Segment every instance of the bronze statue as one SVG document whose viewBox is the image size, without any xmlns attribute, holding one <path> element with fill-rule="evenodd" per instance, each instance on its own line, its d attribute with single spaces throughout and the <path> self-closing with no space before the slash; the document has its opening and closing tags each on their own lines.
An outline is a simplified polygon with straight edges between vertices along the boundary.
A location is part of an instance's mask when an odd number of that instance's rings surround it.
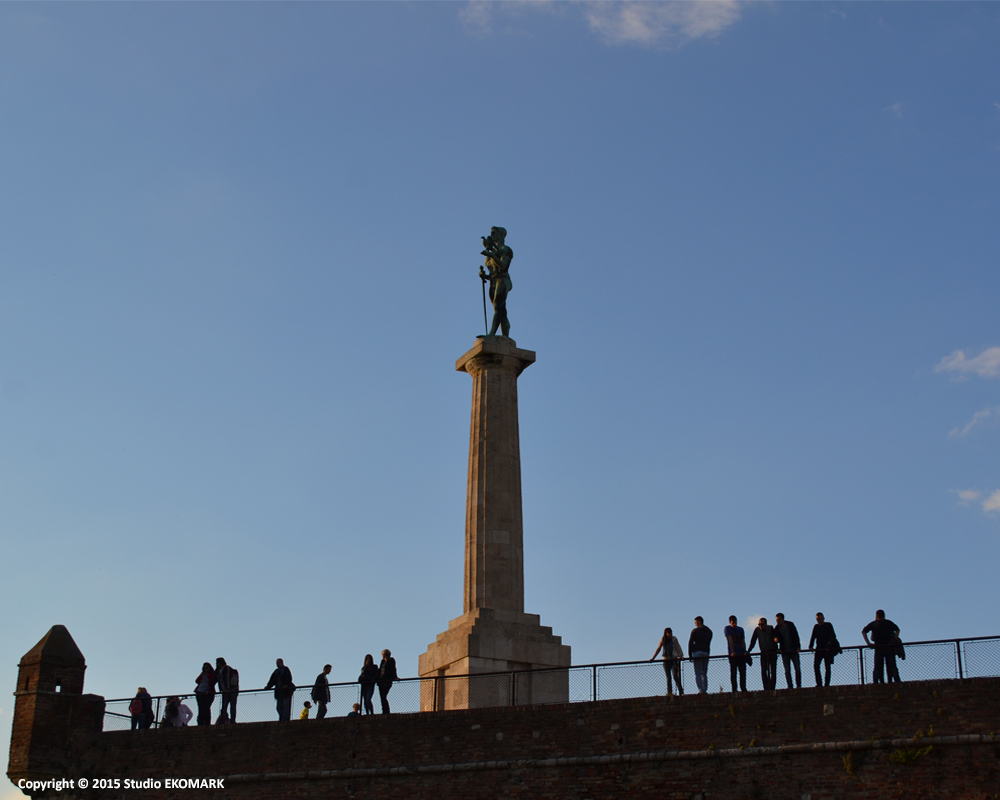
<svg viewBox="0 0 1000 800">
<path fill-rule="evenodd" d="M 505 245 L 506 230 L 501 227 L 492 227 L 490 237 L 482 237 L 483 248 L 482 254 L 485 258 L 484 265 L 489 271 L 480 266 L 479 275 L 484 284 L 489 281 L 489 296 L 494 308 L 493 320 L 489 335 L 494 337 L 499 326 L 502 336 L 508 337 L 510 327 L 506 310 L 506 296 L 513 287 L 508 271 L 513 255 L 512 249 Z"/>
</svg>

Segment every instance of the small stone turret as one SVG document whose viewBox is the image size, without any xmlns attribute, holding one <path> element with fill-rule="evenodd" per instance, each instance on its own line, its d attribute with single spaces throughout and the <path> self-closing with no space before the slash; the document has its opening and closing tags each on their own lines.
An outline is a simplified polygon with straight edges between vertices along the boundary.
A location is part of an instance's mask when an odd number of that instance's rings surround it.
<svg viewBox="0 0 1000 800">
<path fill-rule="evenodd" d="M 79 732 L 99 732 L 103 727 L 104 697 L 83 694 L 85 659 L 65 626 L 56 625 L 20 660 L 7 775 L 15 783 L 20 779 L 40 779 L 66 777 L 65 771 L 73 736 Z"/>
</svg>

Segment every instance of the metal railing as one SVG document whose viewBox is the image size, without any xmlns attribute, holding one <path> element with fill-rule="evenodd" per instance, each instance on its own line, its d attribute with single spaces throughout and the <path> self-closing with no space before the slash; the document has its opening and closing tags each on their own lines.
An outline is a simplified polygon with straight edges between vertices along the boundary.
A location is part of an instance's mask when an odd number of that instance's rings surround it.
<svg viewBox="0 0 1000 800">
<path fill-rule="evenodd" d="M 411 713 L 459 708 L 586 702 L 597 700 L 638 698 L 666 694 L 664 662 L 657 660 L 595 664 L 555 669 L 402 679 L 394 682 L 388 696 L 392 713 Z M 905 658 L 896 661 L 900 677 L 903 681 L 1000 677 L 1000 636 L 905 643 Z M 858 685 L 872 682 L 875 663 L 875 649 L 865 646 L 850 646 L 834 658 L 831 671 L 831 685 Z M 238 723 L 277 720 L 276 701 L 270 689 L 241 690 L 238 695 L 236 719 Z M 363 702 L 359 683 L 331 683 L 327 717 L 344 716 L 354 704 Z M 708 691 L 731 692 L 729 658 L 724 655 L 707 658 Z M 133 723 L 128 709 L 133 698 L 106 700 L 104 730 L 128 729 Z M 814 686 L 814 651 L 800 651 L 801 686 Z M 748 691 L 763 690 L 759 653 L 754 652 L 752 665 L 745 668 Z M 696 694 L 694 663 L 688 658 L 680 661 L 681 685 L 686 694 Z M 310 700 L 312 686 L 302 686 L 295 689 L 291 701 L 291 720 L 297 720 L 306 700 Z M 153 697 L 154 727 L 162 721 L 167 695 Z M 777 656 L 777 689 L 788 687 L 782 656 Z M 216 694 L 212 707 L 213 724 L 221 713 L 222 694 Z M 193 694 L 178 695 L 197 716 L 197 705 Z M 376 689 L 372 702 L 375 713 L 380 712 L 380 697 Z M 315 705 L 309 718 L 316 718 Z"/>
</svg>

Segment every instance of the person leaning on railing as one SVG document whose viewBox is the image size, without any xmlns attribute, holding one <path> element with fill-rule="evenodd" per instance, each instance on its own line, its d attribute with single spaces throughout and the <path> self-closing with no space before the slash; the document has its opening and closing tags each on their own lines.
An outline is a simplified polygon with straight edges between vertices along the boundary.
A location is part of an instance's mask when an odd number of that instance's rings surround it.
<svg viewBox="0 0 1000 800">
<path fill-rule="evenodd" d="M 776 623 L 774 627 L 775 641 L 778 646 L 782 659 L 788 689 L 793 688 L 793 681 L 792 672 L 794 667 L 795 679 L 795 686 L 800 689 L 802 685 L 799 654 L 801 647 L 800 637 L 793 622 L 787 621 L 782 613 L 777 613 L 775 617 Z"/>
<path fill-rule="evenodd" d="M 667 694 L 672 696 L 673 692 L 672 682 L 676 681 L 678 695 L 683 695 L 683 690 L 681 680 L 680 661 L 685 657 L 678 638 L 672 635 L 672 628 L 664 628 L 664 633 L 650 662 L 655 661 L 658 654 L 663 650 L 663 665 L 666 676 Z"/>
<path fill-rule="evenodd" d="M 885 618 L 885 612 L 881 609 L 876 611 L 876 619 L 863 628 L 862 633 L 866 645 L 875 648 L 875 654 L 873 678 L 874 683 L 885 683 L 884 669 L 888 672 L 888 682 L 900 682 L 896 661 L 896 648 L 901 645 L 899 637 L 900 630 L 895 623 Z M 869 631 L 872 635 L 872 642 L 868 638 Z"/>
<path fill-rule="evenodd" d="M 161 728 L 170 727 L 180 727 L 187 726 L 194 715 L 191 709 L 186 704 L 182 703 L 180 697 L 176 696 L 167 697 L 166 707 L 160 725 Z"/>
<path fill-rule="evenodd" d="M 274 689 L 278 719 L 282 721 L 289 721 L 291 712 L 291 702 L 295 687 L 290 669 L 284 665 L 283 659 L 279 658 L 276 661 L 276 667 L 264 689 Z"/>
</svg>

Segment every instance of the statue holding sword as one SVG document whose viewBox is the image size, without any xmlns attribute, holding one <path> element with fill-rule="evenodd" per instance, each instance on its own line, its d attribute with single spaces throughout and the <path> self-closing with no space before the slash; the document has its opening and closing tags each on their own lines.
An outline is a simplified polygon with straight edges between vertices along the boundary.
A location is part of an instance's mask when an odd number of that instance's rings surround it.
<svg viewBox="0 0 1000 800">
<path fill-rule="evenodd" d="M 512 288 L 512 283 L 509 274 L 509 268 L 513 255 L 512 249 L 505 244 L 506 230 L 501 227 L 492 227 L 490 236 L 482 237 L 483 249 L 481 255 L 485 256 L 484 266 L 480 267 L 479 274 L 484 288 L 484 323 L 486 314 L 485 307 L 486 283 L 489 282 L 489 296 L 494 308 L 493 321 L 488 335 L 495 336 L 499 326 L 502 336 L 509 337 L 509 322 L 507 317 L 506 304 L 507 295 Z"/>
</svg>

